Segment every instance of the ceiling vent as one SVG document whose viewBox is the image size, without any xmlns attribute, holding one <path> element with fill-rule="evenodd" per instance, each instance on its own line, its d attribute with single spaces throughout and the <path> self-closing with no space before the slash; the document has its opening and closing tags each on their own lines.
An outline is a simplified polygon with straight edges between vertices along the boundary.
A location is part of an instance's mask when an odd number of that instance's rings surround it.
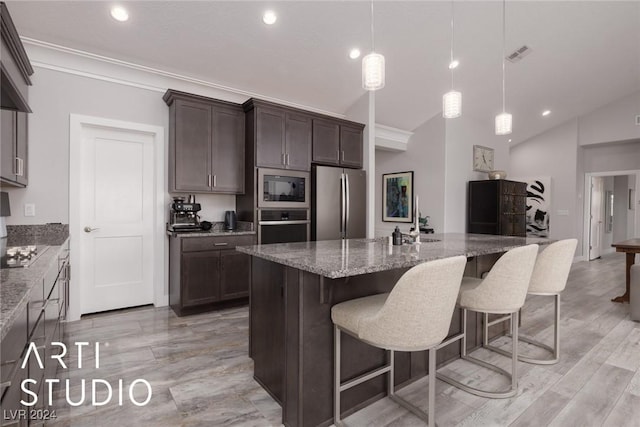
<svg viewBox="0 0 640 427">
<path fill-rule="evenodd" d="M 532 50 L 531 48 L 525 45 L 524 45 L 505 57 L 510 62 L 514 63 L 518 62 L 523 58 L 529 54 Z"/>
<path fill-rule="evenodd" d="M 635 124 L 639 126 L 640 126 L 640 115 L 637 115 L 635 118 Z"/>
</svg>

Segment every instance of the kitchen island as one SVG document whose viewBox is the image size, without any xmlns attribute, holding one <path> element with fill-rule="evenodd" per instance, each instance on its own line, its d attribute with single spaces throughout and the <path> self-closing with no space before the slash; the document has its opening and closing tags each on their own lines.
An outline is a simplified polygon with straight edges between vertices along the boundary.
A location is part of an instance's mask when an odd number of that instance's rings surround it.
<svg viewBox="0 0 640 427">
<path fill-rule="evenodd" d="M 292 243 L 238 247 L 237 251 L 252 255 L 252 277 L 250 295 L 250 338 L 249 353 L 254 361 L 254 378 L 283 406 L 283 424 L 290 426 L 332 425 L 333 333 L 330 311 L 333 305 L 347 300 L 390 291 L 403 273 L 412 266 L 427 261 L 461 255 L 468 257 L 465 275 L 480 277 L 489 270 L 502 253 L 510 249 L 532 243 L 547 244 L 548 239 L 448 233 L 423 236 L 423 244 L 417 245 L 391 246 L 388 238 Z M 348 380 L 385 363 L 385 353 L 342 333 L 342 380 Z M 382 375 L 342 393 L 342 406 L 345 416 L 385 395 L 385 379 Z M 427 374 L 427 352 L 397 353 L 395 360 L 395 383 L 400 387 Z M 480 344 L 480 315 L 469 317 L 469 328 L 476 333 L 468 338 L 467 346 L 472 349 Z M 456 342 L 438 352 L 438 365 L 457 358 L 460 344 Z M 461 330 L 457 309 L 453 316 L 450 335 Z M 502 329 L 491 329 L 492 335 L 503 333 Z"/>
</svg>

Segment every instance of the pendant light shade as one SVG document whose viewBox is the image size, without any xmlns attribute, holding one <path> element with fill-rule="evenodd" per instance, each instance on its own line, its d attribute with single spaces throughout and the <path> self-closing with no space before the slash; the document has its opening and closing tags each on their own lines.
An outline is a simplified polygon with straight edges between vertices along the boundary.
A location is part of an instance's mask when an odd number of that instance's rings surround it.
<svg viewBox="0 0 640 427">
<path fill-rule="evenodd" d="M 506 16 L 505 12 L 506 6 L 506 0 L 503 0 L 502 9 L 502 40 L 503 44 L 502 49 L 502 113 L 496 116 L 495 121 L 495 135 L 506 135 L 512 133 L 512 115 L 506 112 L 506 101 L 505 64 L 506 26 Z"/>
<path fill-rule="evenodd" d="M 460 92 L 453 90 L 443 95 L 443 118 L 456 118 L 461 116 L 462 96 Z"/>
<path fill-rule="evenodd" d="M 385 59 L 383 55 L 373 52 L 371 52 L 362 59 L 362 84 L 364 89 L 369 90 L 377 90 L 382 89 L 385 85 Z"/>
<path fill-rule="evenodd" d="M 495 135 L 506 135 L 512 133 L 512 115 L 508 113 L 504 112 L 496 116 L 495 121 Z"/>
<path fill-rule="evenodd" d="M 362 85 L 365 90 L 373 91 L 381 89 L 385 86 L 385 59 L 383 55 L 375 52 L 374 25 L 374 5 L 372 0 L 370 4 L 371 43 L 371 52 L 362 59 Z"/>
<path fill-rule="evenodd" d="M 451 33 L 450 56 L 449 68 L 451 71 L 451 90 L 443 95 L 443 105 L 442 114 L 444 118 L 456 118 L 461 116 L 462 100 L 461 92 L 454 90 L 454 69 L 458 66 L 459 62 L 454 59 L 454 5 L 453 0 L 451 2 Z"/>
</svg>

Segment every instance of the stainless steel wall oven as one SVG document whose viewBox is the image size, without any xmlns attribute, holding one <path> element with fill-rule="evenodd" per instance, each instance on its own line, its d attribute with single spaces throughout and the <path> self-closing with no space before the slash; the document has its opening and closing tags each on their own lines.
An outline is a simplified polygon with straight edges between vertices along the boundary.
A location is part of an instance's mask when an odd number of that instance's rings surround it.
<svg viewBox="0 0 640 427">
<path fill-rule="evenodd" d="M 291 242 L 301 242 L 308 241 L 310 237 L 310 213 L 309 209 L 259 209 L 258 234 L 258 244 L 282 243 Z"/>
</svg>

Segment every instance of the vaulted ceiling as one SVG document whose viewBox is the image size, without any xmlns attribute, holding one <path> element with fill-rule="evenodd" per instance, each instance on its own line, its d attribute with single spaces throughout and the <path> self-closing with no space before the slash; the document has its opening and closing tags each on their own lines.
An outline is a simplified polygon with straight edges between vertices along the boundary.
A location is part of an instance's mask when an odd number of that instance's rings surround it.
<svg viewBox="0 0 640 427">
<path fill-rule="evenodd" d="M 370 49 L 369 2 L 347 1 L 246 2 L 242 1 L 146 1 L 121 3 L 129 10 L 130 21 L 118 24 L 108 14 L 113 2 L 9 1 L 8 6 L 20 35 L 206 80 L 234 88 L 342 114 L 366 92 L 361 87 L 361 61 L 348 58 L 349 48 L 359 47 L 365 55 Z M 507 53 L 527 44 L 533 51 L 518 63 L 506 63 L 507 110 L 514 115 L 514 143 L 640 89 L 640 1 L 510 1 L 506 2 L 506 47 Z M 451 1 L 375 1 L 375 49 L 386 56 L 386 87 L 376 94 L 377 122 L 410 131 L 441 111 L 442 95 L 451 88 L 449 61 Z M 463 93 L 463 113 L 492 123 L 501 106 L 502 1 L 455 1 L 455 55 L 461 63 L 455 74 L 455 87 Z M 274 26 L 265 26 L 260 19 L 265 9 L 275 10 L 279 18 Z M 541 117 L 543 109 L 551 109 L 552 115 Z"/>
</svg>

